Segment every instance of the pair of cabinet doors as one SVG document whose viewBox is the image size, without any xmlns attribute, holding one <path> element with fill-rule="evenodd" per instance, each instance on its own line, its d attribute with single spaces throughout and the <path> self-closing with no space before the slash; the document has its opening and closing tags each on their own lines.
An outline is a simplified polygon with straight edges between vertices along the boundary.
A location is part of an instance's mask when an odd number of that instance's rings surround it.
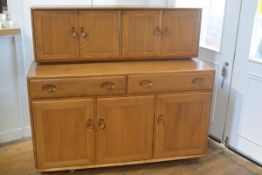
<svg viewBox="0 0 262 175">
<path fill-rule="evenodd" d="M 200 155 L 205 154 L 206 146 L 209 112 L 211 95 L 208 93 L 202 93 L 198 94 L 161 95 L 156 98 L 157 102 L 155 107 L 155 96 L 146 96 L 128 97 L 93 99 L 68 99 L 36 101 L 32 102 L 34 135 L 36 147 L 37 165 L 38 169 L 58 168 L 72 166 L 85 166 L 89 165 L 117 163 L 132 161 L 189 156 Z"/>
<path fill-rule="evenodd" d="M 198 55 L 199 32 L 201 11 L 196 9 L 184 10 L 181 9 L 177 10 L 78 10 L 51 10 L 47 11 L 43 10 L 32 10 L 35 52 L 35 59 L 40 62 L 61 61 L 100 60 L 127 59 L 137 59 L 153 57 L 186 57 L 190 58 Z"/>
</svg>

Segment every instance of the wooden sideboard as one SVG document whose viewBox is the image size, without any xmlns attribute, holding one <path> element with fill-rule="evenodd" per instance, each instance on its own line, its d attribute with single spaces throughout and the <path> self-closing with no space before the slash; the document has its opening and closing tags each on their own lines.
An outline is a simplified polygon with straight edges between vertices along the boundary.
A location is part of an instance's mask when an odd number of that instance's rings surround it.
<svg viewBox="0 0 262 175">
<path fill-rule="evenodd" d="M 214 76 L 214 70 L 201 61 L 195 59 L 191 60 L 132 62 L 71 64 L 39 65 L 34 63 L 28 75 L 28 84 L 30 104 L 36 169 L 44 171 L 70 170 L 74 169 L 124 165 L 199 157 L 206 155 L 209 118 Z"/>
<path fill-rule="evenodd" d="M 198 59 L 190 59 L 198 54 L 201 9 L 193 9 L 159 8 L 87 7 L 39 7 L 32 9 L 33 30 L 35 54 L 35 61 L 32 65 L 28 77 L 28 91 L 30 104 L 32 131 L 36 168 L 41 171 L 53 171 L 135 164 L 201 157 L 206 154 L 209 119 L 214 78 L 214 69 Z"/>
<path fill-rule="evenodd" d="M 199 36 L 201 16 L 201 9 L 155 8 L 126 8 L 120 7 L 104 8 L 100 7 L 92 8 L 75 7 L 69 8 L 60 7 L 46 8 L 41 7 L 32 9 L 32 17 L 34 42 L 35 62 L 62 62 L 117 60 L 125 60 L 173 58 L 187 58 L 196 57 L 198 53 Z"/>
</svg>

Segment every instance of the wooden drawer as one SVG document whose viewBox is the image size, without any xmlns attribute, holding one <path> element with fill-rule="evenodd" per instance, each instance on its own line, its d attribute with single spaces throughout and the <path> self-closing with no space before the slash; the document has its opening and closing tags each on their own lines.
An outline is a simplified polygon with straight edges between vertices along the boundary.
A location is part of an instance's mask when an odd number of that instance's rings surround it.
<svg viewBox="0 0 262 175">
<path fill-rule="evenodd" d="M 179 91 L 200 90 L 205 90 L 212 89 L 213 87 L 213 78 L 214 72 L 209 71 L 211 72 L 203 72 L 195 73 L 189 72 L 185 73 L 181 73 L 159 74 L 150 74 L 136 75 L 132 75 L 128 76 L 128 93 L 132 94 L 139 93 L 151 93 Z"/>
<path fill-rule="evenodd" d="M 107 95 L 118 95 L 125 94 L 125 76 L 116 76 L 112 77 L 100 77 L 78 78 L 55 79 L 29 80 L 30 94 L 32 98 L 39 98 L 62 97 L 80 97 L 84 96 Z"/>
</svg>

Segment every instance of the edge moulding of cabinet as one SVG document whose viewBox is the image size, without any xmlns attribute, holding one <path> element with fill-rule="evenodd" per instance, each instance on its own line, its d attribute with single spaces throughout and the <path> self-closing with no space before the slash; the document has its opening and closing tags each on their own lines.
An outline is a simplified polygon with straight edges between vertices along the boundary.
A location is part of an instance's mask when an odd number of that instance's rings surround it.
<svg viewBox="0 0 262 175">
<path fill-rule="evenodd" d="M 152 8 L 132 7 L 128 8 L 120 7 L 89 7 L 71 7 L 66 8 L 62 7 L 40 7 L 36 8 L 32 8 L 32 17 L 34 44 L 35 62 L 64 62 L 118 60 L 137 60 L 160 59 L 193 58 L 198 56 L 198 51 L 201 16 L 201 9 L 169 8 Z"/>
<path fill-rule="evenodd" d="M 41 64 L 33 63 L 27 77 L 35 161 L 36 169 L 43 172 L 103 167 L 148 163 L 181 159 L 198 158 L 206 155 L 207 149 L 208 128 L 215 72 L 213 68 L 198 59 L 188 60 L 124 62 L 102 63 L 62 64 Z"/>
</svg>

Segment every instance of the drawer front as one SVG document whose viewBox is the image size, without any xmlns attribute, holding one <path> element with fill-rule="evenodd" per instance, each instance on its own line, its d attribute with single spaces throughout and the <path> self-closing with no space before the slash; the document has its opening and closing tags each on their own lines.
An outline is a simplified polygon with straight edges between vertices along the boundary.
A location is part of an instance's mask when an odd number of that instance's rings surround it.
<svg viewBox="0 0 262 175">
<path fill-rule="evenodd" d="M 154 93 L 178 91 L 200 90 L 208 90 L 213 88 L 213 78 L 214 72 L 200 72 L 198 73 L 180 73 L 160 74 L 156 74 L 152 75 L 148 74 L 140 75 L 132 75 L 128 76 L 128 93 L 130 94 L 141 93 Z"/>
<path fill-rule="evenodd" d="M 115 76 L 113 77 L 100 77 L 78 78 L 55 79 L 32 80 L 29 82 L 30 88 L 30 94 L 31 98 L 40 98 L 63 97 L 79 97 L 84 96 L 107 95 L 118 95 L 125 94 L 125 76 Z"/>
</svg>

